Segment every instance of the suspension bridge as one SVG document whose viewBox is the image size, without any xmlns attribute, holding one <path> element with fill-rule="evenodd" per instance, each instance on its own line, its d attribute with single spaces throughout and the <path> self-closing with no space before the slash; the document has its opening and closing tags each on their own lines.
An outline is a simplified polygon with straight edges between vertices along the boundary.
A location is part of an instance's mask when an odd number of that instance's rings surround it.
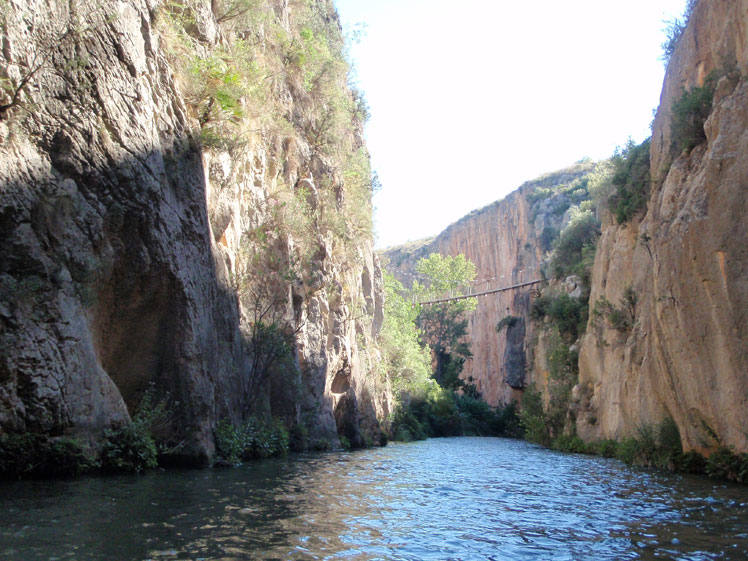
<svg viewBox="0 0 748 561">
<path fill-rule="evenodd" d="M 479 292 L 470 292 L 466 294 L 416 302 L 417 304 L 426 305 L 443 303 L 493 294 L 535 285 L 547 282 L 547 279 L 538 279 L 508 286 L 505 286 L 488 290 L 484 290 Z"/>
</svg>

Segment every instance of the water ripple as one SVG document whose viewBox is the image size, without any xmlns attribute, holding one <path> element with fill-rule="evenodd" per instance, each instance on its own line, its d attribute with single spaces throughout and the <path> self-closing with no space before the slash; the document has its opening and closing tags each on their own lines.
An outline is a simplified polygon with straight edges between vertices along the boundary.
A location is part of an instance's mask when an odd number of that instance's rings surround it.
<svg viewBox="0 0 748 561">
<path fill-rule="evenodd" d="M 699 478 L 674 477 L 631 470 L 616 461 L 555 453 L 523 442 L 500 439 L 439 439 L 360 452 L 311 455 L 254 463 L 235 469 L 156 473 L 141 477 L 106 477 L 72 481 L 11 483 L 0 486 L 0 557 L 9 561 L 47 559 L 165 560 L 169 559 L 240 560 L 529 560 L 733 560 L 748 559 L 748 488 L 715 484 Z"/>
</svg>

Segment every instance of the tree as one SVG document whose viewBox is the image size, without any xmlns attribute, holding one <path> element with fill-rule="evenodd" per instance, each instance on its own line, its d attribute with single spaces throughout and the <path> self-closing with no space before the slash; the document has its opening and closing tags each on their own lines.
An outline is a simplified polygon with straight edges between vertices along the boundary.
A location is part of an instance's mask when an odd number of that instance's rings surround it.
<svg viewBox="0 0 748 561">
<path fill-rule="evenodd" d="M 466 313 L 475 309 L 476 303 L 474 297 L 440 303 L 419 305 L 417 320 L 423 342 L 431 348 L 435 364 L 434 378 L 443 388 L 456 389 L 464 385 L 459 377 L 466 359 L 472 356 L 469 346 L 465 339 L 467 332 L 467 322 Z M 475 265 L 462 254 L 455 257 L 432 253 L 429 257 L 421 259 L 415 268 L 424 281 L 415 281 L 411 291 L 418 302 L 460 296 L 469 293 L 469 288 L 476 275 Z"/>
<path fill-rule="evenodd" d="M 431 373 L 429 350 L 421 343 L 416 322 L 418 312 L 407 297 L 407 292 L 399 281 L 385 271 L 384 276 L 384 322 L 379 337 L 379 347 L 382 353 L 382 365 L 391 381 L 397 396 L 401 393 L 416 394 L 424 392 L 428 386 Z"/>
</svg>

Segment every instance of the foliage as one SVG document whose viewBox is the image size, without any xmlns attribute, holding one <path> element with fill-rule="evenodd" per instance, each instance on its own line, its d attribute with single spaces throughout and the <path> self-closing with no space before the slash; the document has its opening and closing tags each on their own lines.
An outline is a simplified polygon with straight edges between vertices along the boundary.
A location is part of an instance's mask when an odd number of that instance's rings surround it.
<svg viewBox="0 0 748 561">
<path fill-rule="evenodd" d="M 30 432 L 21 434 L 11 433 L 0 435 L 0 478 L 55 477 L 76 476 L 90 471 L 98 466 L 97 462 L 93 459 L 77 440 L 65 437 L 53 438 L 46 435 Z"/>
<path fill-rule="evenodd" d="M 669 21 L 665 30 L 666 38 L 662 45 L 663 53 L 662 57 L 667 65 L 682 35 L 686 28 L 698 0 L 689 0 L 682 18 L 675 18 Z"/>
<path fill-rule="evenodd" d="M 577 435 L 573 435 L 561 434 L 554 439 L 551 444 L 552 449 L 568 453 L 589 454 L 593 453 L 594 449 Z"/>
<path fill-rule="evenodd" d="M 277 419 L 266 421 L 252 417 L 240 426 L 234 425 L 226 419 L 220 420 L 215 430 L 216 454 L 220 461 L 233 465 L 237 464 L 242 460 L 248 460 L 280 456 L 287 454 L 290 448 L 290 435 L 283 422 Z"/>
<path fill-rule="evenodd" d="M 588 186 L 591 199 L 599 215 L 601 209 L 605 208 L 609 208 L 609 199 L 615 189 L 611 181 L 614 171 L 614 167 L 612 159 L 601 161 L 590 174 L 589 186 Z"/>
<path fill-rule="evenodd" d="M 505 328 L 509 329 L 518 323 L 521 319 L 520 317 L 511 315 L 507 315 L 499 321 L 496 327 L 497 332 L 501 332 Z"/>
<path fill-rule="evenodd" d="M 309 431 L 306 425 L 302 423 L 295 423 L 289 431 L 289 450 L 295 452 L 301 452 L 306 451 L 309 447 Z"/>
<path fill-rule="evenodd" d="M 478 436 L 500 436 L 517 437 L 521 436 L 521 429 L 515 404 L 510 404 L 502 408 L 491 407 L 482 399 L 467 395 L 461 395 L 434 385 L 421 396 L 412 397 L 409 401 L 400 403 L 392 415 L 390 421 L 390 435 L 393 440 L 404 441 L 418 440 L 430 437 L 457 436 L 467 435 Z"/>
<path fill-rule="evenodd" d="M 562 231 L 554 243 L 554 249 L 551 261 L 551 270 L 554 276 L 559 279 L 572 274 L 580 276 L 588 287 L 589 283 L 589 274 L 594 258 L 596 244 L 600 234 L 600 225 L 592 210 L 578 210 L 572 214 L 570 222 Z"/>
<path fill-rule="evenodd" d="M 546 317 L 550 318 L 564 339 L 570 343 L 576 341 L 580 335 L 584 332 L 587 320 L 587 303 L 584 299 L 574 298 L 564 293 L 559 294 L 547 292 L 534 300 L 531 309 L 531 318 L 538 321 Z"/>
<path fill-rule="evenodd" d="M 636 146 L 630 139 L 625 149 L 618 149 L 612 158 L 613 171 L 611 182 L 616 190 L 608 199 L 609 210 L 615 215 L 616 221 L 620 224 L 627 222 L 639 211 L 646 206 L 650 190 L 650 151 L 651 137 Z"/>
<path fill-rule="evenodd" d="M 116 472 L 131 472 L 140 473 L 145 470 L 155 468 L 158 464 L 156 443 L 143 423 L 134 422 L 118 427 L 105 430 L 104 435 L 105 440 L 101 457 L 102 468 L 107 471 Z"/>
<path fill-rule="evenodd" d="M 456 389 L 462 385 L 459 376 L 465 359 L 472 356 L 466 339 L 468 319 L 464 314 L 475 309 L 476 303 L 472 297 L 435 304 L 421 305 L 416 321 L 421 331 L 421 340 L 430 347 L 436 361 L 435 378 L 442 387 Z M 455 257 L 432 253 L 429 257 L 421 259 L 416 265 L 416 269 L 424 282 L 414 281 L 412 289 L 413 298 L 419 301 L 464 295 L 469 292 L 470 284 L 474 279 L 476 274 L 475 265 L 461 254 Z"/>
<path fill-rule="evenodd" d="M 733 449 L 722 446 L 712 453 L 706 460 L 705 467 L 705 471 L 708 476 L 715 479 L 724 479 L 744 483 L 748 483 L 748 453 L 736 454 Z"/>
<path fill-rule="evenodd" d="M 593 315 L 597 318 L 604 317 L 611 327 L 623 333 L 629 332 L 633 326 L 635 318 L 637 298 L 636 292 L 630 286 L 625 289 L 624 294 L 619 307 L 615 306 L 604 297 L 600 297 L 595 304 Z"/>
<path fill-rule="evenodd" d="M 418 311 L 405 296 L 406 292 L 401 283 L 385 270 L 384 275 L 384 321 L 379 335 L 378 344 L 382 357 L 380 368 L 390 381 L 396 397 L 402 393 L 420 394 L 428 385 L 431 372 L 431 362 L 428 349 L 419 342 L 420 334 L 416 325 Z"/>
<path fill-rule="evenodd" d="M 671 129 L 672 145 L 676 150 L 689 151 L 706 140 L 704 124 L 711 112 L 716 80 L 716 76 L 710 75 L 701 87 L 695 87 L 688 91 L 684 89 L 680 98 L 673 103 Z"/>
<path fill-rule="evenodd" d="M 172 441 L 171 431 L 173 420 L 173 413 L 169 405 L 170 397 L 168 393 L 158 398 L 155 386 L 151 383 L 143 394 L 132 416 L 132 422 L 105 430 L 101 461 L 103 470 L 115 472 L 139 472 L 157 467 L 159 462 L 159 455 L 167 455 L 178 449 L 181 445 Z"/>
<path fill-rule="evenodd" d="M 548 424 L 545 413 L 541 394 L 533 385 L 529 385 L 523 392 L 519 416 L 521 426 L 524 432 L 524 438 L 529 441 L 545 446 L 549 446 L 551 441 L 551 437 Z"/>
</svg>

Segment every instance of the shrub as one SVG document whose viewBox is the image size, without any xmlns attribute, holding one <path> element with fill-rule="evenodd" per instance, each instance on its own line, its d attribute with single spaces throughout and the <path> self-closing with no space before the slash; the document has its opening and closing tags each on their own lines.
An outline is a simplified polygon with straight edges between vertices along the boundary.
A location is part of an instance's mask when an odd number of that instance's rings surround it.
<svg viewBox="0 0 748 561">
<path fill-rule="evenodd" d="M 615 306 L 604 297 L 599 298 L 595 305 L 593 313 L 595 317 L 604 317 L 611 327 L 623 333 L 629 332 L 633 326 L 635 317 L 637 298 L 636 293 L 632 287 L 628 287 L 625 291 L 619 308 Z"/>
<path fill-rule="evenodd" d="M 594 447 L 585 443 L 578 435 L 564 435 L 562 434 L 554 439 L 551 444 L 551 448 L 561 451 L 569 453 L 590 454 L 594 453 Z"/>
<path fill-rule="evenodd" d="M 618 443 L 614 440 L 607 439 L 592 443 L 592 447 L 595 453 L 603 457 L 608 458 L 616 457 L 617 453 Z"/>
<path fill-rule="evenodd" d="M 297 423 L 292 426 L 289 432 L 289 450 L 296 452 L 302 452 L 307 450 L 309 446 L 309 432 L 307 426 L 301 423 Z"/>
<path fill-rule="evenodd" d="M 214 432 L 216 450 L 216 454 L 220 459 L 229 464 L 235 465 L 239 463 L 243 450 L 243 441 L 241 431 L 225 418 L 218 423 Z"/>
<path fill-rule="evenodd" d="M 676 18 L 667 23 L 666 34 L 666 38 L 662 45 L 663 53 L 662 57 L 667 65 L 682 35 L 686 28 L 696 4 L 699 0 L 689 0 L 682 18 Z"/>
<path fill-rule="evenodd" d="M 612 159 L 613 171 L 611 182 L 616 189 L 614 193 L 608 199 L 609 208 L 619 224 L 627 222 L 640 210 L 645 207 L 649 195 L 651 178 L 650 173 L 650 138 L 638 145 L 630 141 L 624 150 L 617 150 Z"/>
<path fill-rule="evenodd" d="M 697 452 L 693 450 L 682 454 L 677 458 L 674 465 L 675 471 L 694 474 L 704 474 L 706 470 L 706 458 Z"/>
<path fill-rule="evenodd" d="M 496 327 L 497 332 L 501 332 L 505 328 L 509 329 L 518 323 L 521 319 L 520 317 L 511 315 L 507 315 L 499 321 Z"/>
<path fill-rule="evenodd" d="M 551 439 L 540 392 L 531 384 L 525 389 L 522 397 L 520 413 L 519 414 L 520 424 L 524 432 L 524 436 L 526 440 L 546 446 L 550 444 Z"/>
<path fill-rule="evenodd" d="M 45 435 L 33 433 L 5 434 L 0 437 L 0 478 L 49 477 L 55 477 L 76 476 L 94 469 L 97 465 L 94 459 L 90 457 L 78 441 L 70 438 L 51 438 Z"/>
<path fill-rule="evenodd" d="M 730 480 L 742 483 L 748 482 L 748 454 L 745 453 L 738 455 L 730 448 L 722 446 L 712 453 L 706 460 L 705 471 L 709 478 Z"/>
<path fill-rule="evenodd" d="M 350 451 L 352 449 L 352 445 L 349 439 L 344 435 L 339 435 L 339 439 L 341 446 L 344 450 Z"/>
<path fill-rule="evenodd" d="M 600 234 L 600 225 L 592 210 L 577 211 L 570 222 L 562 231 L 554 243 L 554 249 L 550 264 L 552 273 L 557 279 L 572 274 L 578 275 L 587 281 L 585 284 L 589 284 L 589 277 L 588 273 L 594 259 L 594 249 Z"/>
<path fill-rule="evenodd" d="M 703 125 L 711 112 L 716 79 L 713 75 L 706 79 L 702 87 L 695 87 L 688 91 L 684 89 L 680 98 L 673 103 L 672 110 L 671 136 L 673 148 L 680 151 L 689 151 L 706 140 L 706 136 Z"/>
<path fill-rule="evenodd" d="M 587 320 L 587 303 L 581 299 L 573 298 L 566 294 L 555 295 L 550 294 L 539 297 L 534 303 L 531 312 L 536 320 L 548 316 L 556 327 L 564 340 L 568 342 L 573 342 L 584 332 Z"/>
<path fill-rule="evenodd" d="M 290 448 L 290 435 L 282 421 L 276 419 L 268 422 L 252 417 L 243 425 L 238 427 L 225 419 L 219 422 L 215 430 L 216 454 L 220 460 L 229 464 L 236 465 L 242 460 L 249 460 L 279 456 L 287 454 Z"/>
<path fill-rule="evenodd" d="M 104 435 L 105 440 L 101 455 L 102 467 L 105 471 L 117 472 L 131 472 L 140 473 L 145 470 L 154 468 L 158 466 L 156 444 L 144 424 L 134 422 L 119 427 L 105 430 Z"/>
</svg>

